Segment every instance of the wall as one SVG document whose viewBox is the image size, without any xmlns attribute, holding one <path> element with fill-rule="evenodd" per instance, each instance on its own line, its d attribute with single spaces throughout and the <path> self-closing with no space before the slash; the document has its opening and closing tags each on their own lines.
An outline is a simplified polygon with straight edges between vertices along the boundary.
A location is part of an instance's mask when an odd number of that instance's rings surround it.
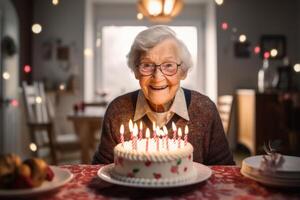
<svg viewBox="0 0 300 200">
<path fill-rule="evenodd" d="M 60 83 L 68 83 L 74 77 L 75 86 L 75 90 L 55 93 L 54 104 L 57 112 L 55 117 L 58 133 L 72 131 L 72 124 L 65 119 L 68 113 L 72 112 L 72 105 L 82 99 L 83 87 L 83 63 L 84 29 L 84 0 L 61 0 L 57 6 L 52 6 L 51 1 L 43 0 L 34 0 L 34 23 L 38 23 L 42 25 L 43 29 L 40 34 L 34 35 L 33 40 L 33 63 L 34 73 L 33 71 L 34 80 L 44 80 L 46 87 L 53 97 L 54 91 L 58 91 L 58 87 Z M 69 59 L 58 59 L 58 53 L 57 48 L 63 46 L 69 48 Z"/>
<path fill-rule="evenodd" d="M 1 45 L 3 41 L 3 37 L 10 37 L 14 44 L 17 51 L 12 55 L 7 55 L 5 49 L 1 47 L 0 56 L 0 73 L 1 77 L 0 84 L 0 153 L 4 153 L 13 152 L 20 153 L 20 146 L 16 146 L 16 144 L 20 143 L 20 132 L 19 125 L 20 121 L 19 116 L 19 111 L 18 107 L 11 106 L 9 102 L 2 102 L 5 100 L 18 99 L 19 71 L 18 73 L 19 59 L 19 29 L 18 27 L 19 23 L 17 15 L 15 9 L 9 0 L 1 0 L 0 3 L 1 26 L 0 29 L 1 33 L 0 35 Z M 10 75 L 10 78 L 7 80 L 2 79 L 2 73 L 7 71 Z"/>
<path fill-rule="evenodd" d="M 287 40 L 287 54 L 293 64 L 296 60 L 297 55 L 296 51 L 300 46 L 299 42 L 297 48 L 297 31 L 296 27 L 297 11 L 296 0 L 283 1 L 279 0 L 226 0 L 222 6 L 218 6 L 217 11 L 217 17 L 218 31 L 217 35 L 218 47 L 218 91 L 219 95 L 226 94 L 233 94 L 236 88 L 256 88 L 257 84 L 257 73 L 262 63 L 261 59 L 257 56 L 252 54 L 250 58 L 235 58 L 233 53 L 232 28 L 236 27 L 238 31 L 236 35 L 243 33 L 247 35 L 252 47 L 258 43 L 259 39 L 262 34 L 281 34 L 286 36 Z M 229 24 L 229 31 L 224 31 L 220 29 L 220 25 L 223 21 L 227 21 Z M 273 66 L 283 63 L 278 61 L 269 63 Z"/>
</svg>

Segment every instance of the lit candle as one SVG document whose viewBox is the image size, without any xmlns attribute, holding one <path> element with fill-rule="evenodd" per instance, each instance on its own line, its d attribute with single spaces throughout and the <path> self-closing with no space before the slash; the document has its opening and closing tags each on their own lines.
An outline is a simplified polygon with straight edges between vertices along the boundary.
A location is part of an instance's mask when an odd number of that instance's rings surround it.
<svg viewBox="0 0 300 200">
<path fill-rule="evenodd" d="M 162 145 L 162 149 L 166 148 L 163 146 L 165 145 L 164 140 L 165 136 L 164 131 L 160 129 L 159 132 L 159 136 L 162 138 L 160 138 Z"/>
<path fill-rule="evenodd" d="M 157 130 L 156 124 L 157 123 L 153 122 L 153 138 L 156 139 L 156 128 Z"/>
<path fill-rule="evenodd" d="M 178 134 L 177 132 L 178 136 L 178 148 L 181 148 L 180 142 L 181 144 L 181 139 L 182 133 L 181 128 L 178 128 Z"/>
<path fill-rule="evenodd" d="M 123 148 L 124 146 L 124 127 L 123 123 L 120 127 L 120 138 Z"/>
<path fill-rule="evenodd" d="M 185 127 L 184 134 L 185 134 L 184 139 L 184 143 L 186 147 L 187 144 L 188 134 L 189 130 L 187 124 Z"/>
<path fill-rule="evenodd" d="M 157 126 L 156 131 L 156 139 L 155 137 L 156 145 L 156 150 L 159 151 L 159 140 L 160 134 L 160 130 Z"/>
<path fill-rule="evenodd" d="M 143 125 L 142 121 L 140 121 L 139 130 L 139 140 L 143 139 L 142 138 L 142 135 Z"/>
<path fill-rule="evenodd" d="M 135 125 L 133 129 L 133 133 L 132 144 L 132 149 L 137 150 L 137 142 L 138 128 L 136 124 Z"/>
<path fill-rule="evenodd" d="M 131 119 L 130 118 L 129 124 L 130 138 L 132 141 L 133 137 L 133 123 Z"/>
<path fill-rule="evenodd" d="M 168 139 L 168 131 L 166 126 L 163 126 L 164 138 L 166 145 L 166 149 L 169 150 Z"/>
<path fill-rule="evenodd" d="M 176 140 L 176 136 L 177 128 L 174 122 L 172 122 L 173 136 L 173 142 L 177 141 Z"/>
<path fill-rule="evenodd" d="M 146 130 L 146 136 L 145 134 L 146 140 L 146 152 L 148 152 L 149 145 L 150 131 L 148 127 Z"/>
</svg>

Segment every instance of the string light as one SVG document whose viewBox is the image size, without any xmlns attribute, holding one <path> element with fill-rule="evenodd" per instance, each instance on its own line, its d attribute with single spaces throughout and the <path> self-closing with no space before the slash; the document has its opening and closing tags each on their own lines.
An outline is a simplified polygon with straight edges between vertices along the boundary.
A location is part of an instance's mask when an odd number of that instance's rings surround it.
<svg viewBox="0 0 300 200">
<path fill-rule="evenodd" d="M 144 16 L 143 15 L 142 13 L 138 13 L 137 15 L 137 19 L 140 20 L 142 20 Z"/>
<path fill-rule="evenodd" d="M 35 102 L 38 104 L 42 103 L 42 98 L 39 96 L 38 95 L 35 99 Z"/>
<path fill-rule="evenodd" d="M 8 72 L 4 72 L 2 75 L 3 79 L 8 80 L 10 79 L 10 74 Z"/>
<path fill-rule="evenodd" d="M 228 23 L 224 22 L 221 24 L 221 28 L 224 30 L 227 30 L 228 28 Z"/>
<path fill-rule="evenodd" d="M 267 59 L 270 57 L 270 53 L 269 52 L 265 52 L 264 54 L 264 58 Z"/>
<path fill-rule="evenodd" d="M 260 52 L 260 47 L 259 46 L 255 46 L 254 48 L 254 52 L 255 54 L 259 54 Z"/>
<path fill-rule="evenodd" d="M 36 34 L 37 34 L 41 33 L 42 29 L 42 26 L 40 24 L 36 23 L 37 24 L 33 24 L 32 27 L 32 32 Z"/>
<path fill-rule="evenodd" d="M 247 38 L 246 35 L 243 34 L 239 36 L 239 40 L 241 43 L 245 42 Z"/>
<path fill-rule="evenodd" d="M 59 88 L 61 91 L 65 90 L 65 84 L 61 84 L 60 83 Z"/>
<path fill-rule="evenodd" d="M 37 145 L 34 143 L 30 143 L 29 148 L 31 151 L 36 152 L 37 150 Z"/>
<path fill-rule="evenodd" d="M 18 107 L 19 105 L 19 104 L 18 100 L 14 99 L 13 98 L 10 102 L 10 104 L 14 107 Z"/>
<path fill-rule="evenodd" d="M 30 65 L 25 65 L 23 69 L 25 73 L 30 73 L 31 72 L 31 68 Z"/>
<path fill-rule="evenodd" d="M 52 4 L 56 6 L 57 5 L 59 4 L 59 0 L 52 0 Z"/>
<path fill-rule="evenodd" d="M 278 51 L 276 49 L 272 49 L 270 52 L 271 57 L 276 57 L 278 55 Z"/>
<path fill-rule="evenodd" d="M 300 72 L 300 64 L 298 63 L 293 66 L 295 67 L 293 67 L 295 72 Z"/>
<path fill-rule="evenodd" d="M 84 55 L 87 57 L 91 57 L 93 54 L 91 49 L 90 48 L 86 48 L 85 50 L 84 48 Z"/>
</svg>

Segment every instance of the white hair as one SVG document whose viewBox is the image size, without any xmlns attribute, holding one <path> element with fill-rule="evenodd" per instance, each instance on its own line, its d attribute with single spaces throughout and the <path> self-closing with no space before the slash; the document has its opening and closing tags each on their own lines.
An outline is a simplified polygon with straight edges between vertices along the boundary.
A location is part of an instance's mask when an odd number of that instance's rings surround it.
<svg viewBox="0 0 300 200">
<path fill-rule="evenodd" d="M 177 44 L 178 44 L 179 56 L 182 62 L 182 68 L 185 74 L 191 68 L 193 64 L 191 55 L 185 44 L 179 39 L 177 38 L 176 34 L 172 29 L 165 25 L 157 25 L 155 26 L 149 27 L 149 28 L 139 33 L 136 37 L 127 56 L 127 63 L 129 67 L 134 72 L 136 72 L 137 66 L 139 64 L 141 55 L 149 50 L 165 39 L 174 39 Z"/>
</svg>

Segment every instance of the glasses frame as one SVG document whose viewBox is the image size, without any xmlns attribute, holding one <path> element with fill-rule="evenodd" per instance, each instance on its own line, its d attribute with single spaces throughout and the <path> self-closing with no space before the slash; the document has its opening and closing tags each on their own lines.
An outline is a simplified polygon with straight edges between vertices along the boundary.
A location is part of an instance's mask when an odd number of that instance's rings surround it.
<svg viewBox="0 0 300 200">
<path fill-rule="evenodd" d="M 159 64 L 151 63 L 149 64 L 154 64 L 155 69 L 154 69 L 152 73 L 147 75 L 141 73 L 140 69 L 140 65 L 144 63 L 141 63 L 137 65 L 137 66 L 139 73 L 143 76 L 151 76 L 156 72 L 157 68 L 160 70 L 163 75 L 167 76 L 171 76 L 175 75 L 178 71 L 178 69 L 182 64 L 182 62 L 178 64 L 179 63 L 173 62 L 166 62 Z M 175 63 L 176 65 L 176 69 L 175 73 L 171 75 L 167 74 L 164 73 L 161 68 L 161 64 L 162 65 L 166 63 Z"/>
</svg>

